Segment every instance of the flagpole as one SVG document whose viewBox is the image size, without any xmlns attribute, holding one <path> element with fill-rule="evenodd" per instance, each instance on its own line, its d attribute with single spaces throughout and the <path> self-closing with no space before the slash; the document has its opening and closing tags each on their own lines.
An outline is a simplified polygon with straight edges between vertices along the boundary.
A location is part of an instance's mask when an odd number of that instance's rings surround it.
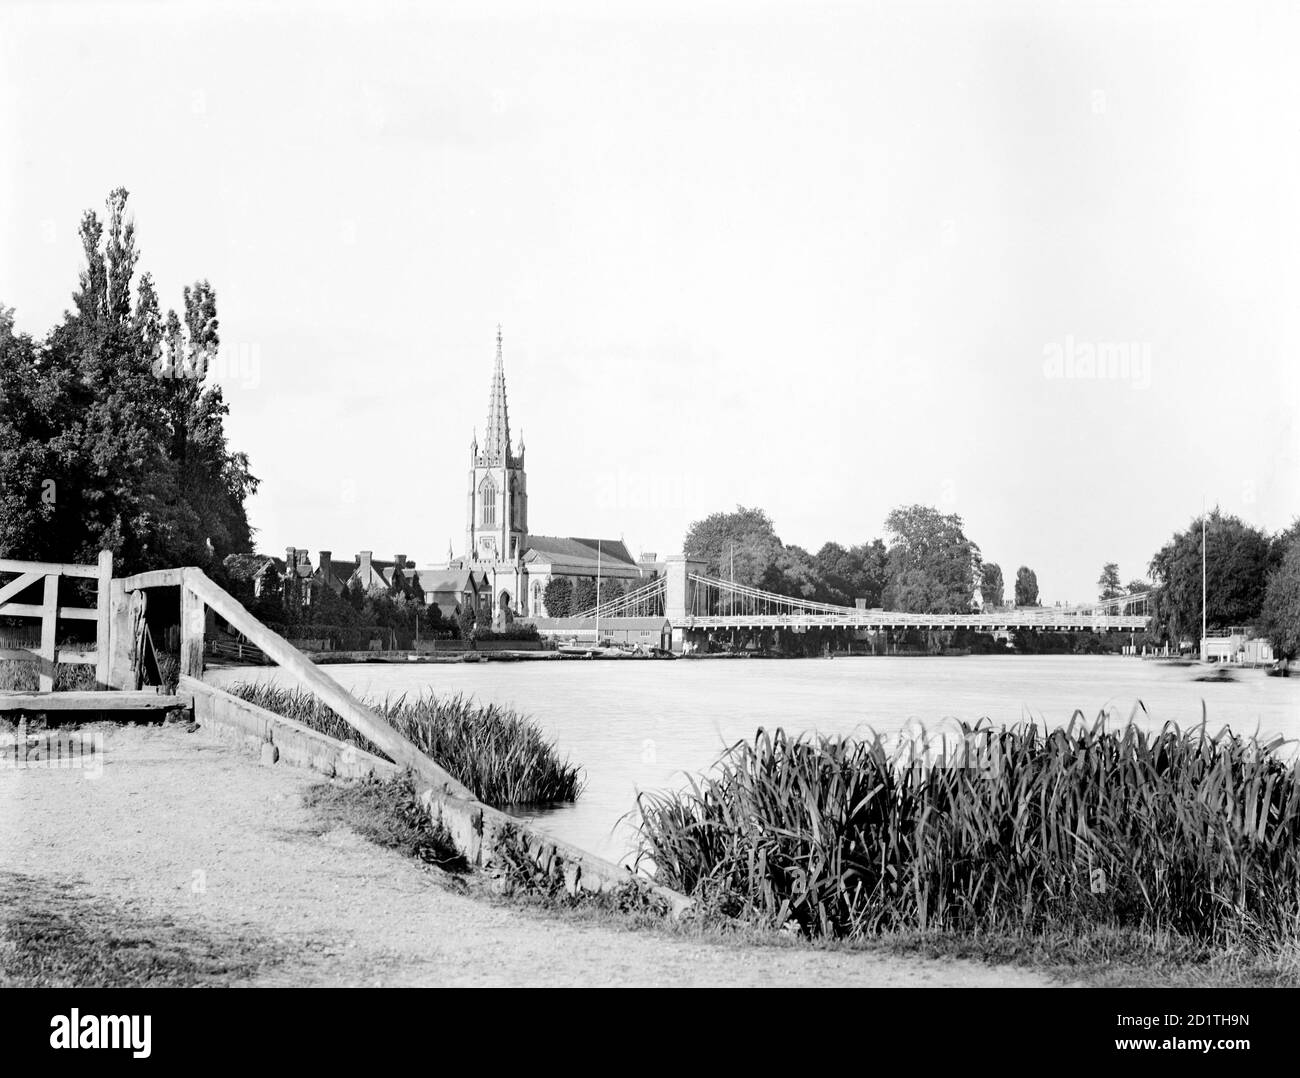
<svg viewBox="0 0 1300 1078">
<path fill-rule="evenodd" d="M 1206 659 L 1206 648 L 1205 641 L 1207 629 L 1207 582 L 1206 517 L 1203 498 L 1202 527 L 1202 614 L 1201 655 L 1202 659 Z"/>
</svg>

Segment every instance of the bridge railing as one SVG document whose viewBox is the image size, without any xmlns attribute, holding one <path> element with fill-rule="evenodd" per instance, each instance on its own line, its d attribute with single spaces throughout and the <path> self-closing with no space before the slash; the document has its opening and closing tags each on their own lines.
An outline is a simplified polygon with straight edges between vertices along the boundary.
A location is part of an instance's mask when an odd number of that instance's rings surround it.
<svg viewBox="0 0 1300 1078">
<path fill-rule="evenodd" d="M 12 578 L 0 584 L 0 616 L 37 620 L 41 626 L 37 648 L 0 646 L 0 659 L 37 663 L 38 692 L 52 692 L 58 665 L 94 665 L 97 686 L 108 688 L 110 663 L 110 598 L 113 559 L 110 551 L 101 551 L 95 565 L 38 562 L 0 559 L 0 576 L 9 574 Z M 95 622 L 95 648 L 91 652 L 80 648 L 59 648 L 58 643 L 58 623 L 62 620 L 86 620 Z M 95 604 L 89 607 L 61 605 L 61 585 L 69 578 L 97 581 Z M 21 603 L 15 600 L 40 585 L 41 603 Z"/>
</svg>

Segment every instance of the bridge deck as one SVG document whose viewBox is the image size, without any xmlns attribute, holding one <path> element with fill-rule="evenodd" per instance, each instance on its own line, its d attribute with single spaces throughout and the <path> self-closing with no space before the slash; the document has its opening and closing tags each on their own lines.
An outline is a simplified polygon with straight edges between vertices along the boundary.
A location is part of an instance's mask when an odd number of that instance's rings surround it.
<svg viewBox="0 0 1300 1078">
<path fill-rule="evenodd" d="M 1020 629 L 1047 631 L 1145 631 L 1149 620 L 1142 616 L 1100 616 L 1041 613 L 1018 616 L 999 614 L 988 615 L 921 614 L 864 611 L 860 614 L 837 615 L 820 613 L 778 615 L 688 616 L 679 627 L 687 629 L 744 628 L 815 628 L 952 630 L 962 628 L 986 631 L 1013 631 Z"/>
</svg>

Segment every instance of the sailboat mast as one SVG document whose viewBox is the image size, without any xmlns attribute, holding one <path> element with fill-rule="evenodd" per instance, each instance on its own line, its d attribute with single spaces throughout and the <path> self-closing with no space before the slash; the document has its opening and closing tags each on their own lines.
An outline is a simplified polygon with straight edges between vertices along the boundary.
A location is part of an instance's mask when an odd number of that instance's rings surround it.
<svg viewBox="0 0 1300 1078">
<path fill-rule="evenodd" d="M 1206 539 L 1206 517 L 1203 507 L 1202 522 L 1202 619 L 1201 648 L 1202 658 L 1206 655 L 1205 641 L 1207 628 L 1207 577 L 1206 566 L 1207 562 Z"/>
<path fill-rule="evenodd" d="M 599 623 L 600 617 L 599 613 L 600 605 L 601 579 L 601 541 L 598 539 L 598 564 L 597 587 L 597 595 L 595 631 L 595 641 L 598 647 L 600 643 L 599 632 Z"/>
</svg>

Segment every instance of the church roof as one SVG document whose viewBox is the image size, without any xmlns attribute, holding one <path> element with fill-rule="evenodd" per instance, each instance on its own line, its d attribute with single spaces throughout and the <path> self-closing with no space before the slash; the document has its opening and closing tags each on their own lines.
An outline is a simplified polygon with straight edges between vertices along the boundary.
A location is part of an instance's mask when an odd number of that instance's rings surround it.
<svg viewBox="0 0 1300 1078">
<path fill-rule="evenodd" d="M 562 563 L 568 566 L 588 568 L 594 573 L 598 562 L 603 566 L 614 567 L 621 564 L 634 568 L 639 568 L 622 540 L 550 537 L 529 535 L 524 556 L 526 560 L 553 564 Z"/>
</svg>

